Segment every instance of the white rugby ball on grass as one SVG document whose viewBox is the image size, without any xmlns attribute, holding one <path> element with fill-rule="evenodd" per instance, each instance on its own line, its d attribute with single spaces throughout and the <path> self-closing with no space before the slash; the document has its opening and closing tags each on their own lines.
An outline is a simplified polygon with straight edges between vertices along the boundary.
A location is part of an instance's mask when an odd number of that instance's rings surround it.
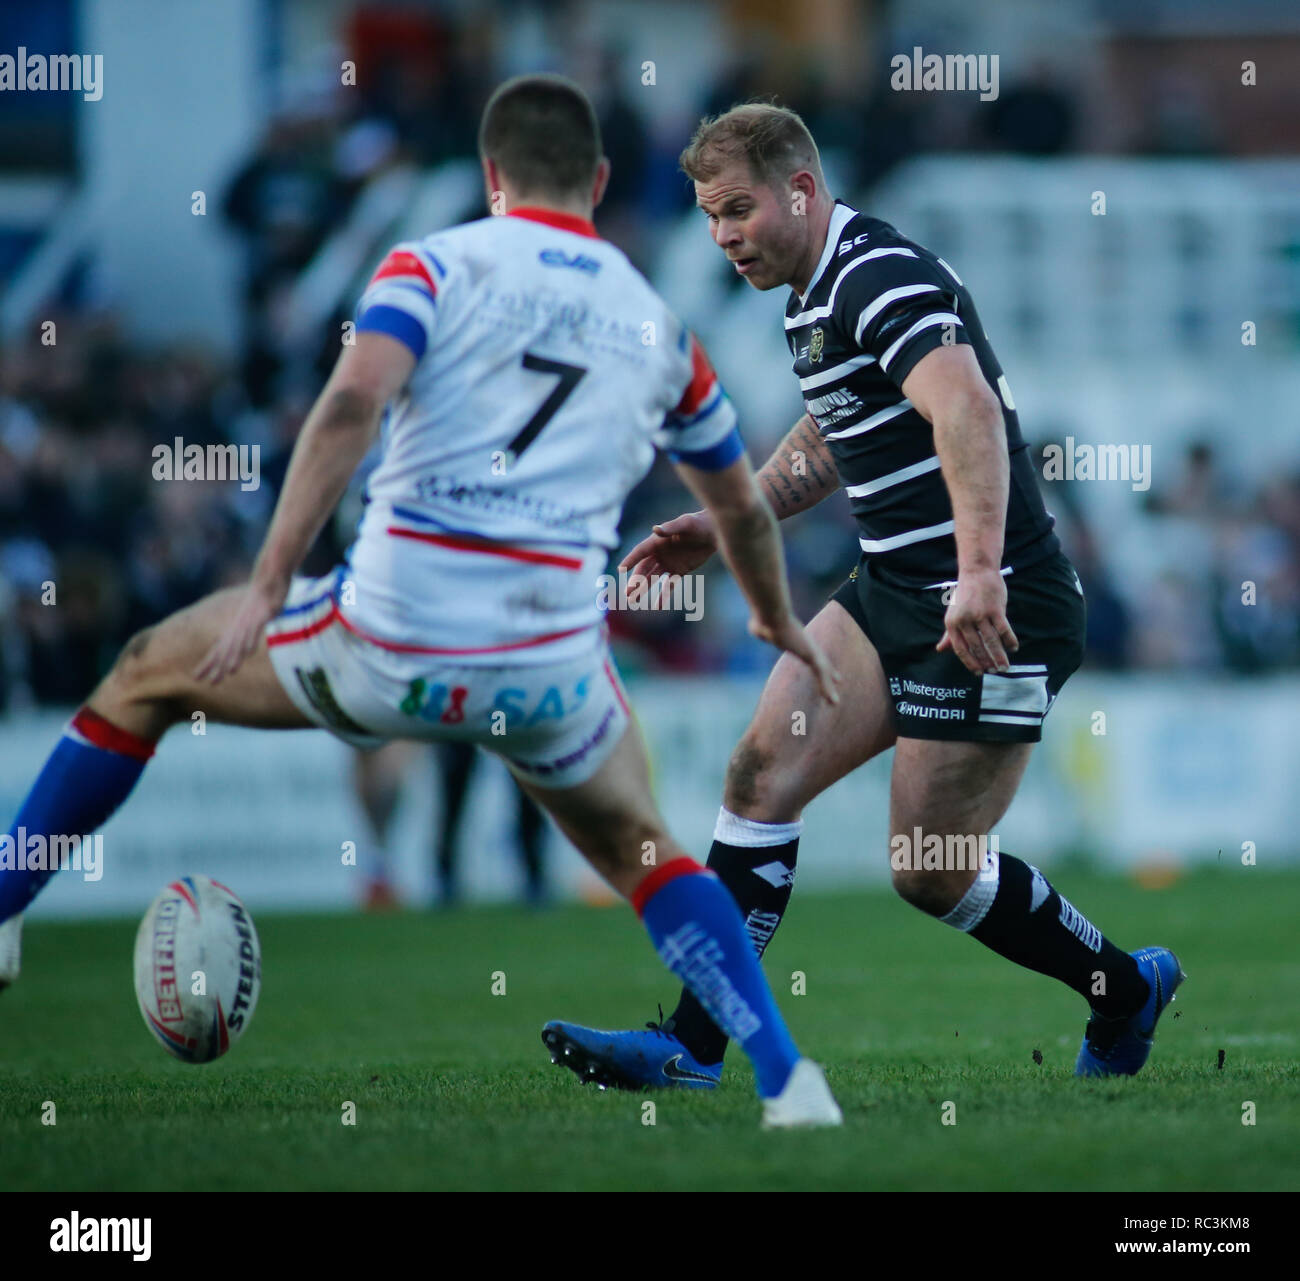
<svg viewBox="0 0 1300 1281">
<path fill-rule="evenodd" d="M 261 955 L 257 934 L 248 911 L 233 891 L 205 876 L 193 874 L 172 882 L 155 897 L 139 926 L 135 942 L 134 973 L 136 996 L 147 1027 L 168 1052 L 186 1063 L 207 1063 L 223 1055 L 246 1030 L 256 1007 L 261 984 Z"/>
</svg>

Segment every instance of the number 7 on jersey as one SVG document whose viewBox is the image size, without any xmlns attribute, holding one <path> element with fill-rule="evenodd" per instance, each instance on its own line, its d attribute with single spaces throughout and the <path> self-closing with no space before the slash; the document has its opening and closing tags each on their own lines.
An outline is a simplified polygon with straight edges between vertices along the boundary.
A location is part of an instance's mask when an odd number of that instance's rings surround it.
<svg viewBox="0 0 1300 1281">
<path fill-rule="evenodd" d="M 556 375 L 559 381 L 545 400 L 507 447 L 506 455 L 509 462 L 514 462 L 536 438 L 572 392 L 587 372 L 586 368 L 538 356 L 530 352 L 524 352 L 522 359 L 523 367 L 531 371 Z"/>
</svg>

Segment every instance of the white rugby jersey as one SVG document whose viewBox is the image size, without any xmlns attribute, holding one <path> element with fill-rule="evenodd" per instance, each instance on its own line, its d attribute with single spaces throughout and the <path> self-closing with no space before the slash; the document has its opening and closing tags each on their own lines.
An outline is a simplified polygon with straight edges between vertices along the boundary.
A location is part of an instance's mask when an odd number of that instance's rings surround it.
<svg viewBox="0 0 1300 1281">
<path fill-rule="evenodd" d="M 345 626 L 395 651 L 457 655 L 483 663 L 549 661 L 593 647 L 599 638 L 598 576 L 605 572 L 625 497 L 651 466 L 656 446 L 697 467 L 720 470 L 743 453 L 734 412 L 702 349 L 620 250 L 599 239 L 588 221 L 547 210 L 521 208 L 396 246 L 381 263 L 359 303 L 357 330 L 387 334 L 409 347 L 418 362 L 402 395 L 388 406 L 381 441 L 382 457 L 368 481 L 366 507 L 336 597 Z"/>
</svg>

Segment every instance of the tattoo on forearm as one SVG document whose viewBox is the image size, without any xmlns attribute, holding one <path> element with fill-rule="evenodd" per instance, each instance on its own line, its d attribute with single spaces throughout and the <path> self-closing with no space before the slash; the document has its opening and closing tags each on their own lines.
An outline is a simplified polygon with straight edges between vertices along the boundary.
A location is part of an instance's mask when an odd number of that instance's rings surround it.
<svg viewBox="0 0 1300 1281">
<path fill-rule="evenodd" d="M 781 518 L 815 504 L 838 484 L 833 467 L 828 465 L 825 446 L 815 425 L 805 414 L 789 433 L 776 453 L 759 475 L 763 489 L 776 515 Z"/>
</svg>

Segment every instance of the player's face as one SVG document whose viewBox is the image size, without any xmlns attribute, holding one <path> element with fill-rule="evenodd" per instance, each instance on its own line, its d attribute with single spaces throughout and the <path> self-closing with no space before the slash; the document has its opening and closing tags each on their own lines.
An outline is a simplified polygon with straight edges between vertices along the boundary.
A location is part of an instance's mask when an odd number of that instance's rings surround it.
<svg viewBox="0 0 1300 1281">
<path fill-rule="evenodd" d="M 767 290 L 789 284 L 806 256 L 810 219 L 794 212 L 795 202 L 765 183 L 756 181 L 744 162 L 736 162 L 707 182 L 695 182 L 697 205 L 707 214 L 712 237 L 734 265 L 734 270 L 756 289 Z"/>
</svg>

